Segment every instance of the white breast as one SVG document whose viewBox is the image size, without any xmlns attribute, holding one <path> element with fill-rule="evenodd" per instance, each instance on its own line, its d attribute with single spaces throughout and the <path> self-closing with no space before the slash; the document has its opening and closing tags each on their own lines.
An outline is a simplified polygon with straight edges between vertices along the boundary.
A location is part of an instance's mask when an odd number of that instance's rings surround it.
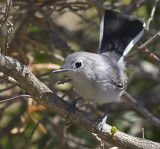
<svg viewBox="0 0 160 149">
<path fill-rule="evenodd" d="M 88 99 L 100 104 L 106 103 L 118 100 L 119 94 L 120 96 L 120 91 L 115 89 L 114 90 L 114 95 L 111 96 L 111 95 L 107 90 L 106 88 L 105 90 L 102 83 L 102 86 L 96 86 L 98 85 L 94 83 L 96 82 L 92 82 L 86 79 L 85 77 L 81 76 L 77 76 L 73 77 L 72 75 L 72 83 L 77 93 L 81 96 L 86 99 Z"/>
</svg>

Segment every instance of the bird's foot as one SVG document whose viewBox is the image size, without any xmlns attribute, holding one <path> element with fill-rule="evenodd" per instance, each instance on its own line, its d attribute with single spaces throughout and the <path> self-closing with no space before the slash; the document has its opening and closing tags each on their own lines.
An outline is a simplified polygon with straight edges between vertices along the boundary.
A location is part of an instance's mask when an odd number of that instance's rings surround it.
<svg viewBox="0 0 160 149">
<path fill-rule="evenodd" d="M 69 104 L 68 108 L 67 106 L 68 115 L 71 113 L 75 113 L 76 109 L 76 105 L 78 101 L 79 100 L 83 97 L 79 97 L 75 99 Z"/>
<path fill-rule="evenodd" d="M 106 123 L 107 119 L 107 115 L 105 114 L 103 117 L 98 120 L 99 121 L 100 121 L 99 125 L 97 127 L 98 131 L 102 131 L 103 128 L 105 123 Z"/>
</svg>

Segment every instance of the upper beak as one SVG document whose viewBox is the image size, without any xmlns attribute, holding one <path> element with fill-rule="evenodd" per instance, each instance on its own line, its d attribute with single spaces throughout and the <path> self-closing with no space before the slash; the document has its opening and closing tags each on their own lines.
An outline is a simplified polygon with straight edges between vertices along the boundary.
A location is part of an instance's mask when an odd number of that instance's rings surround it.
<svg viewBox="0 0 160 149">
<path fill-rule="evenodd" d="M 74 69 L 65 69 L 62 68 L 52 71 L 52 73 L 56 73 L 69 71 L 74 71 Z"/>
</svg>

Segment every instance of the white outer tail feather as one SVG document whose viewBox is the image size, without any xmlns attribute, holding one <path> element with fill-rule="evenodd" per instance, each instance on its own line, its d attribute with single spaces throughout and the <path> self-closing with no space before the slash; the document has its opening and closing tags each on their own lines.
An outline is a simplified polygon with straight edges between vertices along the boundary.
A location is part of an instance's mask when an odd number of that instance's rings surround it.
<svg viewBox="0 0 160 149">
<path fill-rule="evenodd" d="M 100 49 L 102 42 L 104 29 L 104 17 L 103 15 L 100 26 L 100 31 L 99 44 L 99 49 Z"/>
<path fill-rule="evenodd" d="M 144 22 L 143 27 L 144 27 L 142 31 L 132 40 L 131 41 L 128 45 L 124 51 L 122 56 L 121 57 L 118 62 L 122 67 L 123 68 L 125 68 L 126 62 L 125 64 L 124 58 L 132 48 L 139 40 L 142 36 L 144 32 L 146 24 Z"/>
</svg>

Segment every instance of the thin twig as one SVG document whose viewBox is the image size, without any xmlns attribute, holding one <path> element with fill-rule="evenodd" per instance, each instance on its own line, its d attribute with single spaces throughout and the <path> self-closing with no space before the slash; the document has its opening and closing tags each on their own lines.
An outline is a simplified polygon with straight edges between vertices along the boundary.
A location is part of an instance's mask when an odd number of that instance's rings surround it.
<svg viewBox="0 0 160 149">
<path fill-rule="evenodd" d="M 19 83 L 13 78 L 9 76 L 8 76 L 5 74 L 1 72 L 0 73 L 0 77 L 6 80 L 19 86 Z"/>
<path fill-rule="evenodd" d="M 33 135 L 40 123 L 44 117 L 44 114 L 37 122 L 33 129 L 31 133 L 27 139 L 27 140 L 25 144 L 22 148 L 23 149 L 27 149 L 29 146 L 31 142 L 31 139 Z"/>
<path fill-rule="evenodd" d="M 14 116 L 12 116 L 12 118 L 9 122 L 5 127 L 4 126 L 2 130 L 1 128 L 0 135 L 0 139 L 1 141 L 3 137 L 7 135 L 5 134 L 9 134 L 13 128 L 17 126 L 21 120 L 20 119 L 21 116 L 26 112 L 26 108 L 23 107 L 20 111 L 19 113 Z"/>
<path fill-rule="evenodd" d="M 134 56 L 137 52 L 142 51 L 149 56 L 152 60 L 156 61 L 159 66 L 160 64 L 160 59 L 158 58 L 159 57 L 149 51 L 146 47 L 150 44 L 156 40 L 160 38 L 160 30 L 158 33 L 153 36 L 140 46 L 133 52 L 127 56 L 125 57 L 125 61 L 126 60 Z"/>
<path fill-rule="evenodd" d="M 144 128 L 142 128 L 142 137 L 144 140 Z"/>
<path fill-rule="evenodd" d="M 146 26 L 146 30 L 150 31 L 149 30 L 149 26 L 151 22 L 153 19 L 155 12 L 157 4 L 159 0 L 155 0 L 155 2 L 153 4 L 151 13 Z"/>
<path fill-rule="evenodd" d="M 14 84 L 10 86 L 3 89 L 0 89 L 0 93 L 4 92 L 13 88 L 17 86 L 17 84 Z"/>
<path fill-rule="evenodd" d="M 48 149 L 53 142 L 55 141 L 54 138 L 51 137 L 46 143 L 44 147 L 44 149 Z"/>
<path fill-rule="evenodd" d="M 6 23 L 9 16 L 9 14 L 12 4 L 12 0 L 6 0 L 6 4 L 5 9 L 4 11 L 1 11 L 1 13 L 3 16 L 0 23 L 0 28 Z"/>
<path fill-rule="evenodd" d="M 87 0 L 89 4 L 96 8 L 101 15 L 103 15 L 105 10 L 103 6 L 102 2 L 101 2 L 98 0 Z"/>
<path fill-rule="evenodd" d="M 160 31 L 153 36 L 140 46 L 136 49 L 138 50 L 142 50 L 143 49 L 154 41 L 160 38 Z"/>
<path fill-rule="evenodd" d="M 152 53 L 146 48 L 142 50 L 147 56 L 148 54 L 148 58 L 149 57 L 154 61 L 160 66 L 160 58 L 156 55 Z"/>
<path fill-rule="evenodd" d="M 96 137 L 96 138 L 101 144 L 101 149 L 104 149 L 104 143 L 102 139 L 98 137 L 98 135 L 94 133 L 91 134 Z"/>
<path fill-rule="evenodd" d="M 135 11 L 142 6 L 143 6 L 152 0 L 131 0 L 130 3 L 122 7 L 122 12 L 124 13 L 131 14 Z"/>
<path fill-rule="evenodd" d="M 83 20 L 88 23 L 93 24 L 98 28 L 99 28 L 99 25 L 94 21 L 90 19 L 85 18 L 84 16 L 75 11 L 74 12 L 72 8 L 71 11 L 81 18 Z"/>
<path fill-rule="evenodd" d="M 6 26 L 7 30 L 7 34 L 5 38 L 6 38 L 5 49 L 6 51 L 9 47 L 9 39 L 8 41 L 10 33 L 13 31 L 13 24 L 9 21 L 7 20 Z M 5 53 L 6 53 L 6 52 L 5 51 Z"/>
<path fill-rule="evenodd" d="M 0 103 L 8 102 L 9 101 L 13 101 L 11 102 L 19 100 L 26 98 L 31 98 L 31 96 L 29 95 L 20 95 L 18 96 L 6 99 L 0 101 Z"/>
<path fill-rule="evenodd" d="M 160 128 L 160 120 L 154 116 L 146 109 L 141 105 L 130 95 L 125 91 L 124 94 L 126 98 L 125 99 L 131 103 L 135 109 L 145 117 L 155 126 L 159 128 Z"/>
<path fill-rule="evenodd" d="M 12 0 L 5 0 L 6 6 L 5 4 L 5 9 L 1 11 L 0 12 L 2 16 L 1 20 L 0 21 L 0 28 L 4 26 L 4 24 L 7 30 L 7 32 L 5 38 L 5 45 L 4 49 L 1 50 L 5 51 L 5 55 L 6 53 L 6 49 L 10 48 L 9 47 L 9 45 L 8 41 L 9 35 L 13 29 L 13 24 L 8 20 L 9 14 L 10 16 L 10 11 L 12 4 Z"/>
</svg>

